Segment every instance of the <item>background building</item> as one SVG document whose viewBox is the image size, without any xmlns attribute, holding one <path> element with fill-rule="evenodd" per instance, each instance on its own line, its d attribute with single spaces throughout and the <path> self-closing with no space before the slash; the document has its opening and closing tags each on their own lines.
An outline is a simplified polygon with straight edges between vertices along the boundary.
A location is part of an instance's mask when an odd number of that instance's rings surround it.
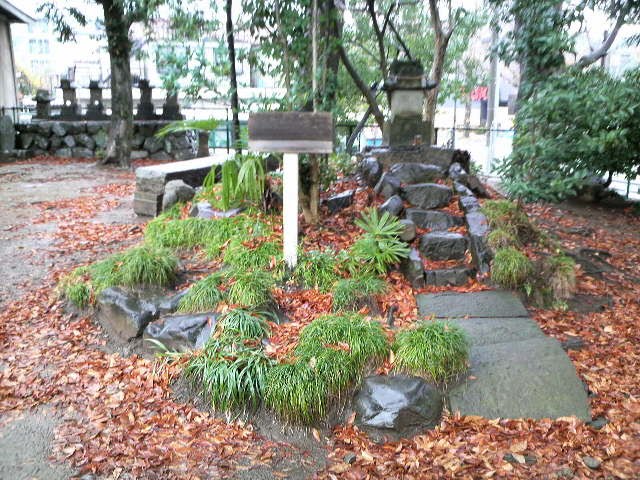
<svg viewBox="0 0 640 480">
<path fill-rule="evenodd" d="M 10 108 L 17 106 L 16 70 L 15 65 L 15 58 L 12 45 L 11 23 L 30 23 L 33 19 L 12 4 L 5 0 L 0 0 L 0 107 Z"/>
</svg>

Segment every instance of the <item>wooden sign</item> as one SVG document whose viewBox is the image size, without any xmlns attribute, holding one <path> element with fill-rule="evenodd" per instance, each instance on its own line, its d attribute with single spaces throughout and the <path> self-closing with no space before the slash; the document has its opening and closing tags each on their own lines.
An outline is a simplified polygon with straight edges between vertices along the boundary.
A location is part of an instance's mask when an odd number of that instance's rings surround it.
<svg viewBox="0 0 640 480">
<path fill-rule="evenodd" d="M 333 152 L 334 132 L 333 114 L 326 112 L 261 112 L 250 114 L 248 123 L 249 141 L 249 150 L 263 152 L 324 154 Z"/>
<path fill-rule="evenodd" d="M 248 146 L 250 151 L 284 153 L 283 164 L 283 257 L 290 270 L 296 267 L 297 261 L 298 231 L 298 186 L 299 182 L 298 163 L 298 153 L 317 154 L 333 153 L 334 129 L 333 119 L 331 113 L 325 112 L 262 112 L 250 114 L 248 125 L 249 137 Z"/>
</svg>

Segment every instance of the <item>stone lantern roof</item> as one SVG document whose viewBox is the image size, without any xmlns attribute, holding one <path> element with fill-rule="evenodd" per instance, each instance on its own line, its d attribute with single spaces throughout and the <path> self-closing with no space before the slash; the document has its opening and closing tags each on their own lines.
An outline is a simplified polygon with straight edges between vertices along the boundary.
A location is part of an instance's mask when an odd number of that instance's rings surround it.
<svg viewBox="0 0 640 480">
<path fill-rule="evenodd" d="M 390 66 L 389 76 L 385 80 L 382 88 L 387 91 L 404 90 L 429 90 L 437 87 L 437 82 L 428 79 L 420 60 L 394 60 Z"/>
</svg>

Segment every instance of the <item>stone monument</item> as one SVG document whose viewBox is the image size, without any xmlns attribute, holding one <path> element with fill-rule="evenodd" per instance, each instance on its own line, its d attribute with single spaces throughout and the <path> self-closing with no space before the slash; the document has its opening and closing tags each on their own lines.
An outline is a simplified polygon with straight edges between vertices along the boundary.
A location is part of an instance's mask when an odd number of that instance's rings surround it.
<svg viewBox="0 0 640 480">
<path fill-rule="evenodd" d="M 2 116 L 0 119 L 0 158 L 7 155 L 14 150 L 15 146 L 15 142 L 16 134 L 14 126 L 10 116 Z"/>
<path fill-rule="evenodd" d="M 89 104 L 87 108 L 86 116 L 87 120 L 105 120 L 108 118 L 104 111 L 104 106 L 102 100 L 102 89 L 99 85 L 98 81 L 92 80 L 89 84 L 90 97 Z"/>
<path fill-rule="evenodd" d="M 149 81 L 145 79 L 142 79 L 137 83 L 140 90 L 140 101 L 137 107 L 137 112 L 135 118 L 138 120 L 154 120 L 156 117 L 155 112 L 155 108 L 152 101 L 152 93 L 153 87 L 151 87 Z"/>
<path fill-rule="evenodd" d="M 167 120 L 181 120 L 185 118 L 180 112 L 180 107 L 178 101 L 178 97 L 177 93 L 171 93 L 167 92 L 165 103 L 163 104 L 163 108 L 162 119 Z"/>
<path fill-rule="evenodd" d="M 391 64 L 389 75 L 384 84 L 383 89 L 389 92 L 391 113 L 384 126 L 383 137 L 384 143 L 392 147 L 422 144 L 431 145 L 432 122 L 423 118 L 423 106 L 426 92 L 436 87 L 437 83 L 428 80 L 420 62 L 415 60 L 396 60 Z"/>
<path fill-rule="evenodd" d="M 45 89 L 38 89 L 34 98 L 33 99 L 36 103 L 36 113 L 35 118 L 40 119 L 49 119 L 51 115 L 51 106 L 50 108 L 51 101 L 50 92 Z"/>
<path fill-rule="evenodd" d="M 67 79 L 61 79 L 60 84 L 63 94 L 63 103 L 60 114 L 60 119 L 65 120 L 75 120 L 79 119 L 79 108 L 77 103 L 76 90 L 75 86 L 72 86 L 71 81 Z"/>
</svg>

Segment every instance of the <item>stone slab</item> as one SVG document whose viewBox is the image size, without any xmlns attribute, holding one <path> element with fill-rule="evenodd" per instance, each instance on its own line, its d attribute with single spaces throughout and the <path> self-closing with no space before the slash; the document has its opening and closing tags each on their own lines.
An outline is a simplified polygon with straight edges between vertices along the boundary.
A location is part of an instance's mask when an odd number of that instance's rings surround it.
<svg viewBox="0 0 640 480">
<path fill-rule="evenodd" d="M 476 415 L 488 418 L 531 418 L 535 419 L 574 416 L 586 421 L 591 418 L 587 394 L 583 385 L 577 375 L 573 365 L 556 340 L 549 338 L 533 338 L 527 340 L 472 347 L 470 357 L 471 369 L 466 379 L 448 392 L 448 402 L 452 413 L 459 412 L 463 415 Z"/>
<path fill-rule="evenodd" d="M 516 342 L 536 338 L 545 338 L 545 335 L 533 319 L 525 317 L 515 317 L 513 318 L 463 318 L 451 319 L 450 323 L 459 327 L 465 332 L 472 347 L 489 345 L 501 343 Z"/>
<path fill-rule="evenodd" d="M 437 318 L 472 317 L 499 318 L 526 317 L 528 313 L 521 301 L 516 295 L 508 291 L 494 290 L 496 291 L 486 291 L 466 293 L 454 293 L 420 294 L 416 297 L 419 314 L 425 318 L 433 315 Z"/>
</svg>

